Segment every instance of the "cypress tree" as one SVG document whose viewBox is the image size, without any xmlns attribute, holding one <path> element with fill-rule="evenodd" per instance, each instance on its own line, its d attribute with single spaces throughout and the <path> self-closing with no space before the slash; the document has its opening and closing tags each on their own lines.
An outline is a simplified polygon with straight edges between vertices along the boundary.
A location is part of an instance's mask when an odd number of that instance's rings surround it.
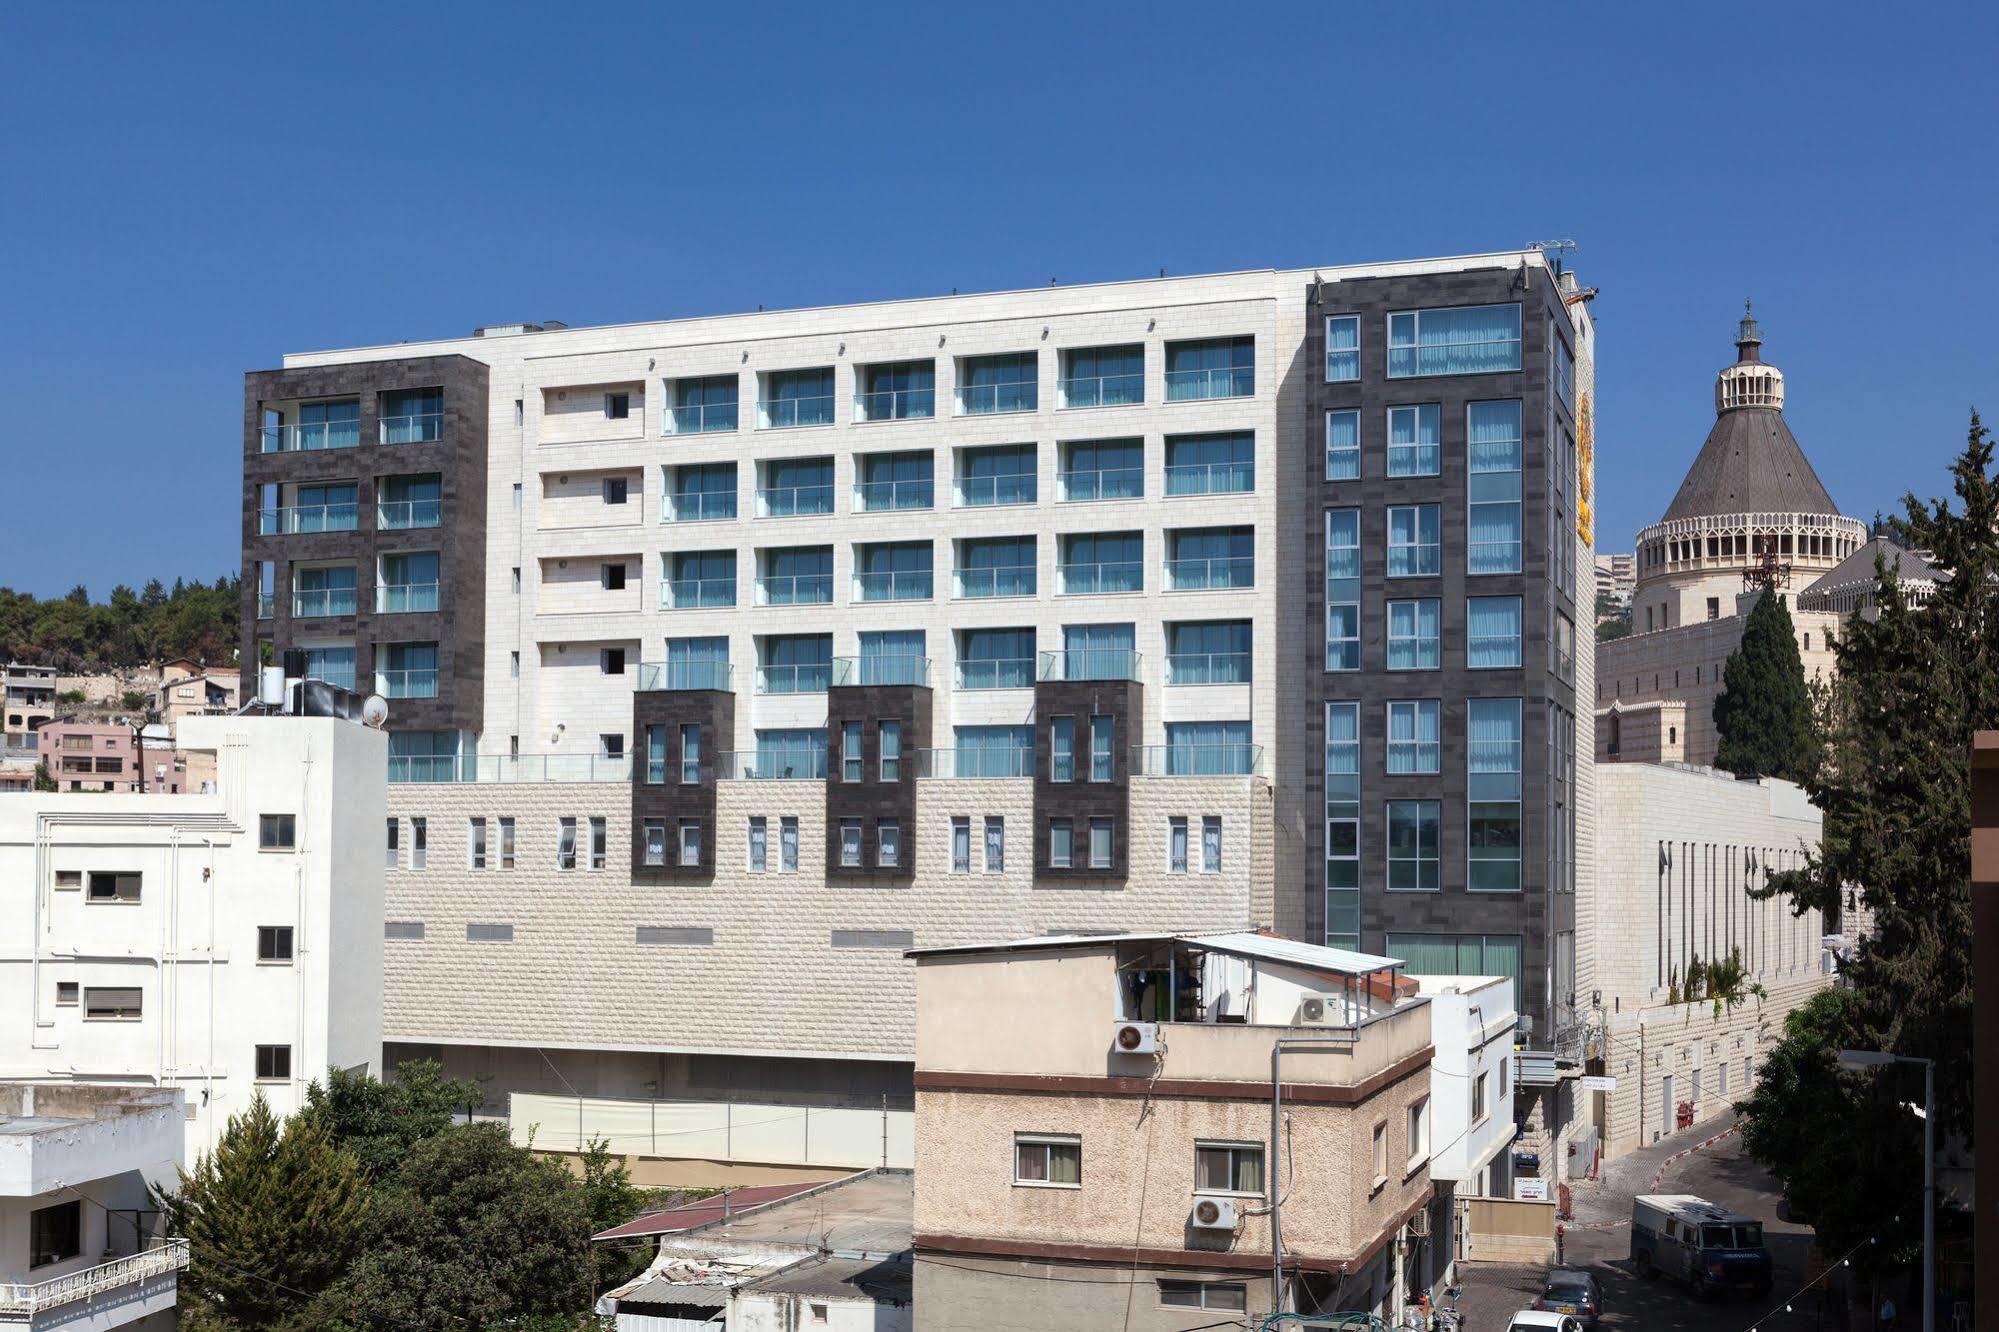
<svg viewBox="0 0 1999 1332">
<path fill-rule="evenodd" d="M 1794 625 L 1782 596 L 1767 590 L 1758 598 L 1745 626 L 1742 640 L 1725 665 L 1723 690 L 1714 703 L 1714 717 L 1719 737 L 1716 766 L 1742 777 L 1775 777 L 1804 785 L 1815 770 L 1818 747 L 1813 723 L 1811 693 L 1806 683 Z"/>
</svg>

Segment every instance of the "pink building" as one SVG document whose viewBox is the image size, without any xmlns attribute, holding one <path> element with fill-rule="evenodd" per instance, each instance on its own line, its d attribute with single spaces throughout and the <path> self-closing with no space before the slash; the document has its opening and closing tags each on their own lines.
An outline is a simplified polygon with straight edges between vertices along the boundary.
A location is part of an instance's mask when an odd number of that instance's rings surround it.
<svg viewBox="0 0 1999 1332">
<path fill-rule="evenodd" d="M 59 720 L 46 723 L 39 731 L 40 756 L 61 791 L 131 792 L 140 789 L 141 769 L 135 762 L 136 749 L 133 729 L 118 723 L 95 723 Z M 167 740 L 157 741 L 147 736 L 144 753 L 143 785 L 147 793 L 183 793 L 186 789 L 186 770 Z"/>
</svg>

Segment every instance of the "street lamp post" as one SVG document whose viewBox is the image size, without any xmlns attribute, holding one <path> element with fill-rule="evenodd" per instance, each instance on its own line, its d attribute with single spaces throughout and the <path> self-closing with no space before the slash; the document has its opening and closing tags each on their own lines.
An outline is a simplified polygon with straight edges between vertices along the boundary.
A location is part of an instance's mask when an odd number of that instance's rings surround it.
<svg viewBox="0 0 1999 1332">
<path fill-rule="evenodd" d="M 1935 1194 L 1934 1159 L 1934 1060 L 1874 1051 L 1840 1050 L 1837 1061 L 1843 1066 L 1856 1069 L 1895 1064 L 1921 1065 L 1924 1070 L 1924 1207 L 1923 1224 L 1924 1258 L 1922 1332 L 1933 1332 L 1936 1301 L 1934 1243 Z"/>
</svg>

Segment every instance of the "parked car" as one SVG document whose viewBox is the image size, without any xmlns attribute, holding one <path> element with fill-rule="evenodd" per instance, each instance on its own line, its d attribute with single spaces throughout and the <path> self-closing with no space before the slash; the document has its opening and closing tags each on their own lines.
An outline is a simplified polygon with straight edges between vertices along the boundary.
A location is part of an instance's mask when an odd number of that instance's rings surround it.
<svg viewBox="0 0 1999 1332">
<path fill-rule="evenodd" d="M 1663 1274 L 1686 1283 L 1699 1297 L 1736 1292 L 1769 1293 L 1774 1269 L 1759 1220 L 1689 1195 L 1642 1195 L 1634 1198 L 1631 1231 L 1631 1260 L 1638 1275 L 1648 1278 Z"/>
<path fill-rule="evenodd" d="M 1529 1309 L 1516 1312 L 1508 1326 L 1507 1332 L 1584 1332 L 1582 1322 L 1574 1316 L 1562 1313 Z"/>
<path fill-rule="evenodd" d="M 1556 1269 L 1547 1275 L 1542 1293 L 1535 1306 L 1536 1310 L 1573 1315 L 1589 1330 L 1598 1327 L 1602 1312 L 1601 1292 L 1593 1276 L 1587 1272 L 1573 1269 Z"/>
</svg>

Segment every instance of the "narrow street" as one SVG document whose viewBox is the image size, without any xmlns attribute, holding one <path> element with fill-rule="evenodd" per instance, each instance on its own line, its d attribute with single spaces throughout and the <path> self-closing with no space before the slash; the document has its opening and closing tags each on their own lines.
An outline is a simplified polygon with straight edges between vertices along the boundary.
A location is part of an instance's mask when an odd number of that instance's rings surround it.
<svg viewBox="0 0 1999 1332">
<path fill-rule="evenodd" d="M 1795 1302 L 1792 1313 L 1782 1312 L 1782 1299 L 1802 1285 L 1812 1236 L 1808 1227 L 1777 1219 L 1779 1194 L 1773 1180 L 1743 1152 L 1739 1136 L 1732 1135 L 1669 1166 L 1656 1189 L 1651 1178 L 1669 1156 L 1729 1128 L 1733 1117 L 1720 1115 L 1666 1141 L 1608 1164 L 1599 1180 L 1576 1187 L 1575 1216 L 1566 1236 L 1565 1265 L 1591 1271 L 1603 1291 L 1605 1313 L 1600 1326 L 1608 1332 L 1744 1332 L 1753 1327 L 1768 1332 L 1794 1332 L 1835 1326 L 1830 1313 L 1820 1320 L 1817 1291 Z M 1770 1297 L 1705 1303 L 1674 1282 L 1640 1280 L 1630 1268 L 1628 1223 L 1631 1197 L 1646 1192 L 1690 1193 L 1761 1219 L 1776 1266 L 1776 1282 Z M 1465 1292 L 1461 1304 L 1469 1332 L 1503 1332 L 1511 1313 L 1528 1306 L 1538 1294 L 1545 1268 L 1470 1264 L 1460 1270 Z"/>
</svg>

